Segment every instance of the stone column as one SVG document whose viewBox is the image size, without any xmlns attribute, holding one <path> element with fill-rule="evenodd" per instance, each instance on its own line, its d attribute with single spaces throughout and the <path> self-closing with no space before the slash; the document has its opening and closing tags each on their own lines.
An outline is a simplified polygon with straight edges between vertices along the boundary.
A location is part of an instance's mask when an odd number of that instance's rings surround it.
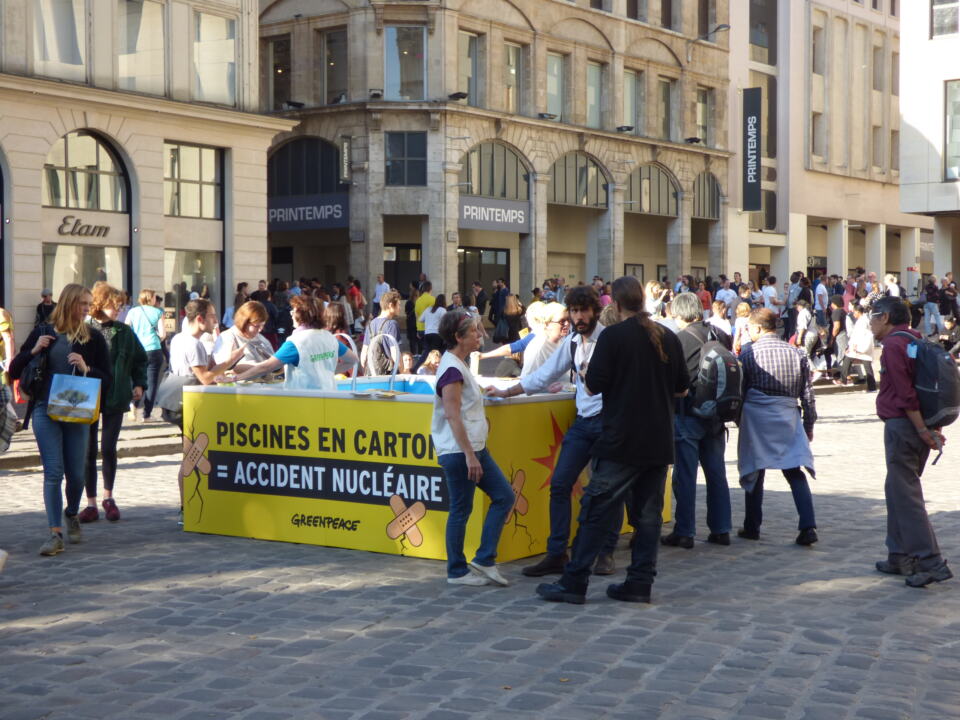
<svg viewBox="0 0 960 720">
<path fill-rule="evenodd" d="M 728 201 L 726 197 L 721 197 L 719 219 L 710 223 L 708 233 L 708 261 L 707 274 L 716 279 L 719 274 L 726 274 L 731 280 L 733 270 L 728 263 L 727 252 L 728 241 L 727 237 L 728 233 L 727 223 L 728 211 Z"/>
<path fill-rule="evenodd" d="M 459 176 L 462 166 L 458 163 L 443 163 L 443 183 L 430 202 L 435 211 L 424 218 L 422 225 L 422 266 L 432 283 L 434 297 L 441 292 L 449 296 L 458 289 L 458 264 L 457 249 L 459 245 L 458 227 L 459 211 Z"/>
<path fill-rule="evenodd" d="M 371 298 L 376 275 L 383 272 L 383 248 L 384 244 L 383 225 L 383 217 L 379 203 L 373 201 L 376 196 L 369 183 L 377 181 L 371 178 L 366 166 L 359 167 L 355 165 L 352 170 L 352 184 L 350 189 L 349 254 L 349 267 L 351 274 L 360 279 L 366 295 Z"/>
<path fill-rule="evenodd" d="M 597 216 L 594 225 L 596 230 L 588 242 L 587 270 L 590 277 L 594 274 L 600 275 L 606 281 L 611 281 L 623 275 L 624 243 L 624 208 L 623 201 L 625 186 L 611 183 L 608 186 L 608 210 Z"/>
<path fill-rule="evenodd" d="M 721 201 L 721 210 L 726 217 L 725 226 L 726 237 L 725 246 L 726 255 L 725 262 L 728 277 L 732 280 L 734 272 L 740 272 L 743 279 L 749 277 L 749 215 L 726 204 L 726 198 Z"/>
<path fill-rule="evenodd" d="M 952 218 L 943 216 L 935 216 L 933 233 L 934 251 L 934 273 L 938 278 L 942 278 L 946 272 L 953 270 L 953 247 Z"/>
<path fill-rule="evenodd" d="M 550 173 L 531 174 L 531 204 L 530 233 L 520 234 L 519 243 L 520 247 L 519 270 L 520 288 L 532 288 L 539 285 L 546 277 L 548 269 L 547 258 L 547 217 L 548 213 L 547 192 L 550 180 Z"/>
<path fill-rule="evenodd" d="M 900 283 L 909 291 L 913 290 L 920 278 L 919 270 L 907 270 L 912 267 L 919 269 L 920 261 L 920 228 L 901 228 L 900 235 Z"/>
<path fill-rule="evenodd" d="M 828 274 L 836 274 L 845 278 L 849 269 L 849 244 L 848 239 L 849 227 L 848 220 L 844 219 L 827 221 L 827 230 Z"/>
<path fill-rule="evenodd" d="M 806 268 L 807 250 L 807 215 L 791 212 L 788 216 L 788 232 L 784 246 L 771 248 L 771 274 L 777 278 L 778 284 L 778 292 L 782 292 L 782 283 L 787 281 L 792 272 Z"/>
<path fill-rule="evenodd" d="M 882 279 L 887 270 L 886 253 L 886 234 L 887 226 L 882 223 L 877 224 L 868 224 L 864 227 L 866 232 L 865 241 L 865 270 L 877 273 L 879 279 Z"/>
<path fill-rule="evenodd" d="M 691 223 L 693 207 L 693 193 L 681 192 L 678 207 L 679 213 L 678 217 L 669 223 L 667 234 L 667 268 L 668 280 L 672 284 L 678 275 L 691 273 Z"/>
</svg>

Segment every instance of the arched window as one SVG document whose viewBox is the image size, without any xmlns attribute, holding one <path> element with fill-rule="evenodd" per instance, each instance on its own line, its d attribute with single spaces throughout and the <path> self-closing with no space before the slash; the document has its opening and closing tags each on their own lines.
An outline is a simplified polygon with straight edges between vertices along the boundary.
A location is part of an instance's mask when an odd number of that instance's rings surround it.
<svg viewBox="0 0 960 720">
<path fill-rule="evenodd" d="M 304 137 L 292 141 L 282 146 L 270 156 L 268 163 L 268 196 L 279 197 L 339 193 L 348 192 L 349 187 L 339 181 L 339 151 L 336 146 L 322 139 L 313 137 Z"/>
<path fill-rule="evenodd" d="M 110 146 L 90 131 L 78 130 L 61 137 L 54 145 L 46 159 L 42 182 L 42 202 L 44 206 L 120 212 L 127 212 L 128 204 L 126 175 L 121 162 Z"/>
<path fill-rule="evenodd" d="M 625 203 L 625 211 L 630 212 L 673 217 L 678 217 L 678 203 L 679 189 L 673 177 L 664 169 L 657 165 L 650 164 L 639 167 L 629 177 Z"/>
<path fill-rule="evenodd" d="M 499 198 L 522 201 L 529 201 L 528 173 L 519 155 L 510 148 L 500 143 L 479 143 L 467 152 L 463 160 L 460 175 L 460 194 Z"/>
<path fill-rule="evenodd" d="M 694 188 L 693 217 L 698 219 L 719 220 L 720 216 L 720 190 L 717 178 L 710 172 L 701 172 L 694 181 Z"/>
<path fill-rule="evenodd" d="M 549 203 L 573 205 L 599 208 L 608 206 L 607 182 L 606 177 L 598 163 L 584 153 L 574 152 L 560 158 L 553 164 L 547 195 Z"/>
</svg>

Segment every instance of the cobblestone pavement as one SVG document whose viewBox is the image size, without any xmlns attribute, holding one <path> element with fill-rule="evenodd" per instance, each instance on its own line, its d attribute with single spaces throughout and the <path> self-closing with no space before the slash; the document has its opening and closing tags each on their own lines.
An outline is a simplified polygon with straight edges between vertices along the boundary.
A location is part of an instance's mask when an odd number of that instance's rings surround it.
<svg viewBox="0 0 960 720">
<path fill-rule="evenodd" d="M 810 549 L 795 546 L 796 516 L 786 483 L 774 472 L 767 481 L 763 535 L 759 542 L 737 540 L 728 548 L 707 545 L 700 486 L 699 541 L 694 549 L 664 548 L 652 606 L 617 603 L 604 597 L 605 582 L 595 581 L 585 607 L 547 604 L 534 597 L 535 582 L 520 576 L 521 561 L 504 566 L 511 588 L 448 587 L 441 563 L 350 551 L 182 533 L 176 527 L 175 457 L 123 460 L 117 487 L 123 521 L 85 526 L 85 542 L 52 559 L 35 554 L 45 535 L 38 472 L 7 472 L 0 480 L 7 500 L 0 521 L 0 545 L 12 555 L 0 578 L 0 718 L 278 719 L 283 718 L 570 718 L 780 718 L 801 720 L 960 718 L 960 579 L 917 591 L 873 570 L 873 561 L 884 557 L 883 460 L 881 426 L 872 415 L 873 397 L 859 394 L 822 398 L 815 447 L 818 475 L 814 485 L 821 541 Z M 925 474 L 928 505 L 946 556 L 960 555 L 960 429 L 953 427 L 944 459 Z M 733 436 L 727 454 L 734 495 L 734 525 L 742 518 L 741 492 L 736 488 Z"/>
</svg>

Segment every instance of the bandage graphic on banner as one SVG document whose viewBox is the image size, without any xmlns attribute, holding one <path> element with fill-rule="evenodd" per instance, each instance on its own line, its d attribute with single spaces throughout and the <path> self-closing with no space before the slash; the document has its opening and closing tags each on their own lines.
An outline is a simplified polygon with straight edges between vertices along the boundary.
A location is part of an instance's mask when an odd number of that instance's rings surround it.
<svg viewBox="0 0 960 720">
<path fill-rule="evenodd" d="M 211 468 L 211 464 L 204 454 L 209 444 L 209 438 L 206 433 L 200 433 L 195 441 L 192 441 L 184 435 L 183 440 L 183 451 L 184 455 L 180 469 L 180 476 L 185 479 L 197 469 L 205 475 L 209 475 Z"/>
<path fill-rule="evenodd" d="M 423 542 L 423 536 L 417 524 L 426 514 L 426 508 L 423 502 L 415 502 L 408 508 L 403 498 L 397 494 L 390 497 L 389 504 L 396 517 L 386 526 L 386 534 L 391 540 L 395 540 L 404 535 L 415 548 L 421 546 Z"/>
<path fill-rule="evenodd" d="M 528 512 L 529 506 L 527 498 L 523 494 L 523 488 L 526 481 L 526 473 L 521 469 L 514 474 L 512 484 L 512 488 L 515 494 L 515 500 L 510 515 L 516 514 L 525 516 Z"/>
</svg>

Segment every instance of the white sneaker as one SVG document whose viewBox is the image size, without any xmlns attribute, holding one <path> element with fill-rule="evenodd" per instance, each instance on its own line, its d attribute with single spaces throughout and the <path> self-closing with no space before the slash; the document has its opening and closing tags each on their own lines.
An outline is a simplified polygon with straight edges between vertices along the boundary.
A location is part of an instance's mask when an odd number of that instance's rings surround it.
<svg viewBox="0 0 960 720">
<path fill-rule="evenodd" d="M 489 580 L 486 577 L 472 573 L 469 573 L 463 576 L 454 578 L 448 577 L 447 580 L 448 584 L 457 585 L 480 586 L 489 584 Z"/>
<path fill-rule="evenodd" d="M 496 565 L 490 566 L 483 566 L 470 561 L 470 567 L 495 584 L 505 587 L 509 585 L 509 581 L 500 573 Z"/>
</svg>

